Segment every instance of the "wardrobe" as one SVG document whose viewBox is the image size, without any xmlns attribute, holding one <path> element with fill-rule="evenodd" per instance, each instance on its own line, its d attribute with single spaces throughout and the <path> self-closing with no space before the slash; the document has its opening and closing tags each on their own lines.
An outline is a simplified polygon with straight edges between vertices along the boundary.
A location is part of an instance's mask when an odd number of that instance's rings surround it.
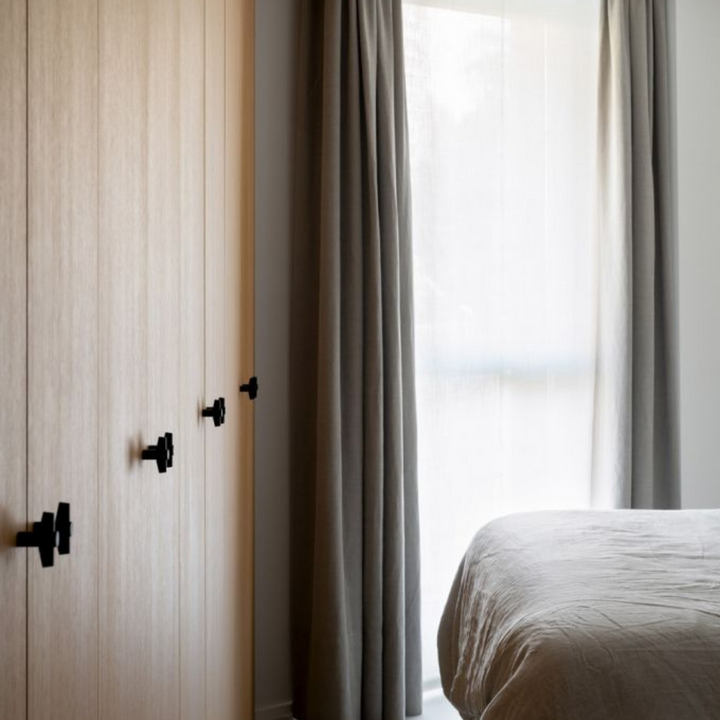
<svg viewBox="0 0 720 720">
<path fill-rule="evenodd" d="M 249 720 L 252 714 L 253 606 L 253 358 L 253 0 L 0 0 L 0 720 Z"/>
</svg>

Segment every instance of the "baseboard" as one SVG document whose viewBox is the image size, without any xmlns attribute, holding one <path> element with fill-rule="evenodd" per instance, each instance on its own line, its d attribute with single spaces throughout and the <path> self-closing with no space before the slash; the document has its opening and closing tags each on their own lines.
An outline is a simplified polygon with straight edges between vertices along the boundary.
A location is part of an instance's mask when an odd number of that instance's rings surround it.
<svg viewBox="0 0 720 720">
<path fill-rule="evenodd" d="M 292 707 L 291 702 L 287 702 L 279 703 L 258 708 L 256 708 L 255 715 L 255 720 L 292 720 Z"/>
</svg>

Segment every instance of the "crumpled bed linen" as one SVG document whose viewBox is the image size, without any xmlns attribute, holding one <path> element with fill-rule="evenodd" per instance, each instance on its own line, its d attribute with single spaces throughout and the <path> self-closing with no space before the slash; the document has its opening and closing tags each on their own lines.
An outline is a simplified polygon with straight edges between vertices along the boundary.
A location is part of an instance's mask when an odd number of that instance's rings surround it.
<svg viewBox="0 0 720 720">
<path fill-rule="evenodd" d="M 720 511 L 632 511 L 544 512 L 513 515 L 493 521 L 478 531 L 461 563 L 442 618 L 437 641 L 444 692 L 465 720 L 720 720 Z"/>
</svg>

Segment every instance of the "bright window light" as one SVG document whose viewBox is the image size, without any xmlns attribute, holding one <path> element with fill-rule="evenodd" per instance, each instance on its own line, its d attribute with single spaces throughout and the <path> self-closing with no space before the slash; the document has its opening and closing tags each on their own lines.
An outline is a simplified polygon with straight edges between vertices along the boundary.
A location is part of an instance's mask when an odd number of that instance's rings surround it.
<svg viewBox="0 0 720 720">
<path fill-rule="evenodd" d="M 424 675 L 428 688 L 438 681 L 436 634 L 441 614 L 456 568 L 474 533 L 490 519 L 513 511 L 589 507 L 595 327 L 595 258 L 593 228 L 595 172 L 598 0 L 459 0 L 455 2 L 423 0 L 403 6 L 412 177 L 423 600 Z"/>
</svg>

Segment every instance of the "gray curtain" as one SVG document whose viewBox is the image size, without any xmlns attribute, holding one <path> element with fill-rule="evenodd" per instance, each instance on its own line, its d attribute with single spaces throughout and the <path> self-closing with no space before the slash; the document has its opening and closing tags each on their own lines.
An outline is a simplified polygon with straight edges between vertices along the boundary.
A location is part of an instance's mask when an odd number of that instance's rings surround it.
<svg viewBox="0 0 720 720">
<path fill-rule="evenodd" d="M 401 0 L 302 0 L 300 37 L 296 196 L 292 302 L 292 616 L 294 711 L 297 720 L 395 720 L 421 712 L 420 596 L 409 178 L 401 10 Z"/>
<path fill-rule="evenodd" d="M 671 160 L 667 17 L 665 0 L 602 0 L 599 109 L 599 304 L 593 464 L 593 490 L 595 506 L 608 507 L 672 508 L 680 505 L 677 387 L 677 358 L 675 248 Z"/>
</svg>

